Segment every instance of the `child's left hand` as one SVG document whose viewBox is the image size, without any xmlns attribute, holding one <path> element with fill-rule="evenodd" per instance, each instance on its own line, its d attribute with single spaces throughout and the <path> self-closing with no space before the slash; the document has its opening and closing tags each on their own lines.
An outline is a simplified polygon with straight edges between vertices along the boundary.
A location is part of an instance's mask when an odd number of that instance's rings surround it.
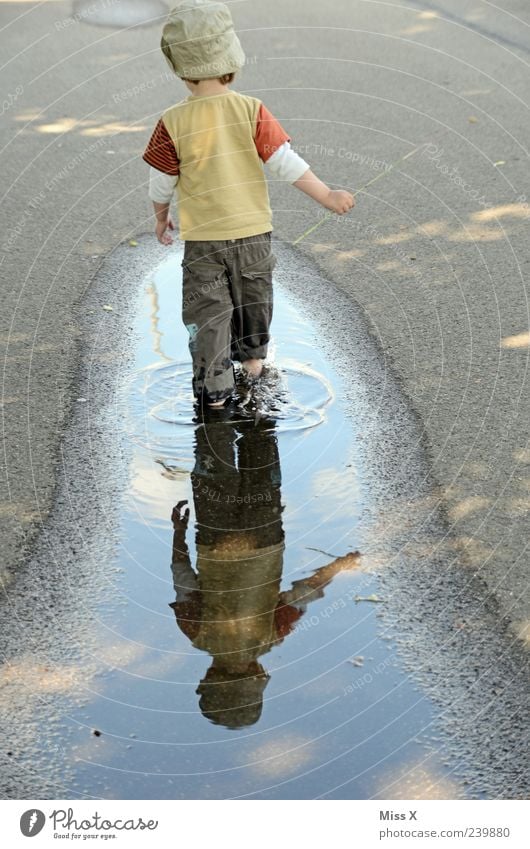
<svg viewBox="0 0 530 849">
<path fill-rule="evenodd" d="M 157 238 L 160 243 L 165 245 L 169 245 L 173 244 L 173 239 L 167 230 L 174 230 L 174 224 L 171 215 L 168 214 L 166 221 L 161 221 L 157 220 L 156 224 L 155 231 Z"/>
</svg>

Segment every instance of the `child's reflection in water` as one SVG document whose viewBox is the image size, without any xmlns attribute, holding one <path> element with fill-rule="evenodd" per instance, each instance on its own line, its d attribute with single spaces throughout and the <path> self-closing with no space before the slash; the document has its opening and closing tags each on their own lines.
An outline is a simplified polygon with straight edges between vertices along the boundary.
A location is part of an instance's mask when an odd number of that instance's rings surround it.
<svg viewBox="0 0 530 849">
<path fill-rule="evenodd" d="M 280 485 L 281 479 L 277 441 L 273 420 L 237 420 L 232 411 L 213 412 L 196 431 L 195 451 L 196 463 L 191 476 L 196 517 L 196 572 L 192 567 L 185 538 L 189 515 L 185 500 L 175 506 L 172 516 L 174 528 L 172 567 L 176 599 L 172 606 L 179 626 L 195 647 L 211 654 L 212 663 L 198 687 L 199 705 L 203 715 L 213 722 L 229 728 L 239 728 L 257 723 L 262 711 L 263 693 L 270 678 L 258 659 L 288 635 L 311 601 L 322 597 L 326 586 L 338 571 L 356 568 L 361 560 L 358 552 L 350 553 L 315 571 L 310 577 L 294 582 L 289 590 L 280 592 L 284 544 Z"/>
</svg>

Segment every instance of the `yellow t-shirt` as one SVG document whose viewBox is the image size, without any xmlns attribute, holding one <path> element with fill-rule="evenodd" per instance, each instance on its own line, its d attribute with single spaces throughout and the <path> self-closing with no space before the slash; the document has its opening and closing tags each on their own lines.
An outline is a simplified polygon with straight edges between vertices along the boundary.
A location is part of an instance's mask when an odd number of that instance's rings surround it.
<svg viewBox="0 0 530 849">
<path fill-rule="evenodd" d="M 159 170 L 178 177 L 177 189 L 180 235 L 181 240 L 221 240 L 255 235 L 272 230 L 272 215 L 263 164 L 290 137 L 259 99 L 231 91 L 216 95 L 191 96 L 166 110 L 159 121 L 143 155 L 143 159 Z"/>
<path fill-rule="evenodd" d="M 207 651 L 213 656 L 231 655 L 238 663 L 249 662 L 267 652 L 278 638 L 275 629 L 275 610 L 278 604 L 283 561 L 284 545 L 283 541 L 265 548 L 248 551 L 218 551 L 212 546 L 197 545 L 197 568 L 203 601 L 200 626 L 192 643 L 198 648 Z"/>
</svg>

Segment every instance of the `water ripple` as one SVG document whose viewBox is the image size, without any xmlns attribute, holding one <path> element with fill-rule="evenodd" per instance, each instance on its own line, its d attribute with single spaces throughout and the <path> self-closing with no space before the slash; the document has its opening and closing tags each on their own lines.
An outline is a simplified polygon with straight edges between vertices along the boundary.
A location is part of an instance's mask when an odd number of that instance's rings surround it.
<svg viewBox="0 0 530 849">
<path fill-rule="evenodd" d="M 192 433 L 199 420 L 191 389 L 191 362 L 171 362 L 147 366 L 133 373 L 122 389 L 122 399 L 126 412 L 126 434 L 131 441 L 149 450 L 173 457 L 190 452 Z M 302 363 L 292 360 L 267 366 L 260 380 L 250 382 L 244 378 L 239 367 L 237 373 L 237 396 L 232 405 L 243 420 L 271 418 L 278 432 L 304 430 L 315 427 L 324 421 L 326 408 L 333 398 L 333 391 L 329 382 L 322 374 Z"/>
</svg>

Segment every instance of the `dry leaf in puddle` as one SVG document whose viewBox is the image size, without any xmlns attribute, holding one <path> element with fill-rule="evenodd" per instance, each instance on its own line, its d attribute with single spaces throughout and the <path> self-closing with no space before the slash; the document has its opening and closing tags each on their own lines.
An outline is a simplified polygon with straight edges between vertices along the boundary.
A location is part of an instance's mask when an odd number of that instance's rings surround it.
<svg viewBox="0 0 530 849">
<path fill-rule="evenodd" d="M 368 596 L 358 596 L 360 595 L 355 596 L 354 600 L 356 603 L 361 602 L 383 603 L 383 599 L 382 599 L 375 594 Z"/>
</svg>

